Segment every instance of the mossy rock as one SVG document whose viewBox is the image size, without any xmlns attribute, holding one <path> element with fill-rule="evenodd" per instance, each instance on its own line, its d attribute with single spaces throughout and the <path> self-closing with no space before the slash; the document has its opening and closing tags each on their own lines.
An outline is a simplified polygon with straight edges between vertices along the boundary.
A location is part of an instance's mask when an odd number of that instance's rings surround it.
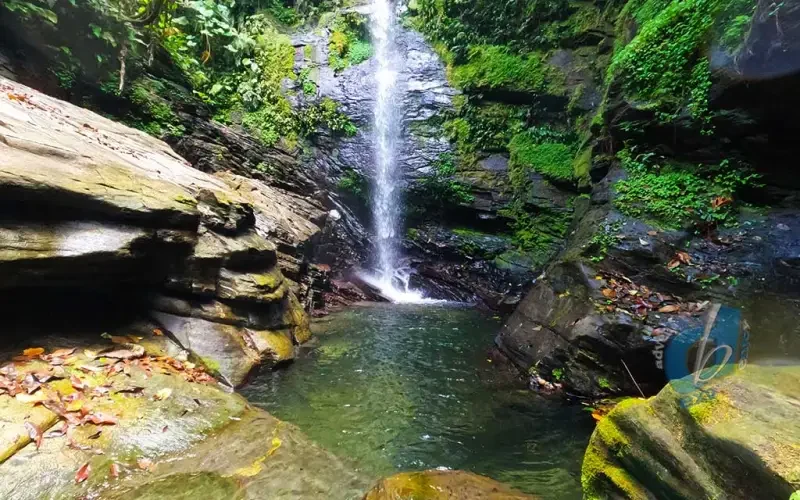
<svg viewBox="0 0 800 500">
<path fill-rule="evenodd" d="M 586 498 L 723 498 L 738 499 L 761 498 L 790 498 L 800 479 L 800 424 L 797 419 L 797 406 L 800 399 L 800 369 L 794 366 L 749 366 L 731 375 L 715 379 L 698 389 L 690 378 L 671 382 L 656 396 L 647 400 L 630 400 L 618 406 L 599 423 L 591 439 L 583 462 L 582 482 Z"/>
<path fill-rule="evenodd" d="M 363 500 L 505 500 L 532 500 L 536 498 L 513 489 L 489 478 L 468 472 L 455 470 L 428 470 L 430 471 L 402 473 L 383 479 L 365 496 Z"/>
</svg>

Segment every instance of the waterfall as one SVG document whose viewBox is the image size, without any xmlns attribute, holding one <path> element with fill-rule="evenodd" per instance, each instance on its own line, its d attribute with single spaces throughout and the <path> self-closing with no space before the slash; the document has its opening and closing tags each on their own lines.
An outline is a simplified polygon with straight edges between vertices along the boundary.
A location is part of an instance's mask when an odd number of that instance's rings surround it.
<svg viewBox="0 0 800 500">
<path fill-rule="evenodd" d="M 362 276 L 366 281 L 381 290 L 384 296 L 395 302 L 425 302 L 422 293 L 409 289 L 409 271 L 400 265 L 400 256 L 396 245 L 399 230 L 400 212 L 398 187 L 401 181 L 396 160 L 397 147 L 401 140 L 400 133 L 401 111 L 397 103 L 402 100 L 398 86 L 399 69 L 404 65 L 395 43 L 396 18 L 392 0 L 372 0 L 370 26 L 377 68 L 374 76 L 377 90 L 373 113 L 374 117 L 373 135 L 375 170 L 372 199 L 372 207 L 377 253 L 377 274 Z"/>
</svg>

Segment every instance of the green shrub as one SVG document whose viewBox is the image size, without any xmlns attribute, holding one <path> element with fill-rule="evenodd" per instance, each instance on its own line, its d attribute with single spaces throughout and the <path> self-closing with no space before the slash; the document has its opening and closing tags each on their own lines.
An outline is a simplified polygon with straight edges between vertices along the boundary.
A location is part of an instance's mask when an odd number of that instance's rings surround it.
<svg viewBox="0 0 800 500">
<path fill-rule="evenodd" d="M 357 12 L 348 12 L 335 15 L 330 23 L 331 34 L 329 40 L 329 65 L 336 71 L 340 71 L 351 65 L 358 64 L 372 57 L 372 47 L 370 43 L 365 17 Z"/>
<path fill-rule="evenodd" d="M 627 45 L 620 45 L 614 55 L 608 71 L 609 78 L 617 78 L 621 83 L 623 88 L 632 98 L 647 101 L 657 110 L 660 119 L 665 122 L 672 121 L 685 106 L 694 118 L 710 127 L 709 92 L 711 85 L 711 72 L 706 52 L 715 35 L 729 48 L 738 46 L 756 5 L 750 0 L 633 0 L 626 5 L 620 17 L 621 31 L 625 31 L 631 19 L 640 26 L 637 34 Z"/>
<path fill-rule="evenodd" d="M 473 202 L 474 198 L 468 186 L 455 179 L 457 169 L 455 164 L 454 157 L 451 153 L 443 153 L 431 164 L 431 172 L 417 181 L 411 188 L 408 196 L 412 212 L 439 212 L 457 205 L 465 205 Z"/>
<path fill-rule="evenodd" d="M 628 178 L 614 184 L 617 194 L 614 203 L 618 210 L 627 215 L 645 219 L 667 229 L 676 229 L 692 224 L 699 227 L 712 228 L 720 224 L 729 224 L 735 222 L 735 196 L 744 187 L 757 185 L 759 176 L 745 166 L 733 164 L 727 160 L 714 165 L 683 165 L 671 163 L 660 164 L 651 154 L 637 155 L 626 149 L 617 154 L 628 172 Z"/>
<path fill-rule="evenodd" d="M 349 168 L 339 180 L 336 187 L 341 191 L 349 194 L 360 200 L 365 201 L 367 198 L 368 188 L 368 184 L 365 178 L 357 171 L 350 169 Z"/>
</svg>

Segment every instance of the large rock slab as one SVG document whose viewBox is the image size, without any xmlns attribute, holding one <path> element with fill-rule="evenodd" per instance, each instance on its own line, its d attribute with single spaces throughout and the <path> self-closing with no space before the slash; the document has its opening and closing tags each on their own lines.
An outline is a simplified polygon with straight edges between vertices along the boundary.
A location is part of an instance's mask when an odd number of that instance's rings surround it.
<svg viewBox="0 0 800 500">
<path fill-rule="evenodd" d="M 532 500 L 536 497 L 522 493 L 489 478 L 468 472 L 455 470 L 427 470 L 429 471 L 400 473 L 381 480 L 364 498 L 364 500 Z"/>
<path fill-rule="evenodd" d="M 42 205 L 58 210 L 89 212 L 100 216 L 171 227 L 193 228 L 201 218 L 197 197 L 204 191 L 229 201 L 228 206 L 234 212 L 241 202 L 221 181 L 194 169 L 162 142 L 91 112 L 45 95 L 5 78 L 0 78 L 0 188 L 4 202 Z"/>
<path fill-rule="evenodd" d="M 730 376 L 713 378 L 709 383 L 696 385 L 691 377 L 671 382 L 656 396 L 647 400 L 631 399 L 619 405 L 600 422 L 592 437 L 584 459 L 582 481 L 586 498 L 625 498 L 640 499 L 663 498 L 723 498 L 732 499 L 775 498 L 788 499 L 797 488 L 800 477 L 800 425 L 797 418 L 800 407 L 800 369 L 796 366 L 751 366 Z M 709 379 L 716 367 L 710 367 L 702 378 Z"/>
<path fill-rule="evenodd" d="M 354 499 L 361 496 L 369 484 L 353 468 L 308 440 L 298 429 L 248 405 L 241 396 L 221 390 L 213 379 L 184 361 L 165 355 L 170 342 L 165 336 L 122 328 L 114 332 L 113 342 L 121 342 L 126 335 L 137 341 L 124 344 L 103 342 L 95 333 L 69 339 L 46 336 L 30 340 L 43 347 L 44 353 L 4 365 L 4 381 L 13 380 L 21 383 L 29 373 L 55 375 L 33 394 L 48 394 L 47 406 L 55 409 L 59 416 L 23 398 L 0 394 L 0 444 L 2 451 L 0 497 L 17 499 L 64 498 L 130 498 L 289 499 L 308 498 Z M 36 447 L 24 422 L 35 423 L 40 432 L 54 431 Z M 137 353 L 125 362 L 113 358 L 122 348 Z M 73 346 L 57 355 L 53 352 L 63 339 Z M 60 419 L 73 421 L 67 434 L 62 433 Z M 102 420 L 104 424 L 92 424 L 91 417 Z M 144 352 L 133 347 L 148 345 Z"/>
</svg>

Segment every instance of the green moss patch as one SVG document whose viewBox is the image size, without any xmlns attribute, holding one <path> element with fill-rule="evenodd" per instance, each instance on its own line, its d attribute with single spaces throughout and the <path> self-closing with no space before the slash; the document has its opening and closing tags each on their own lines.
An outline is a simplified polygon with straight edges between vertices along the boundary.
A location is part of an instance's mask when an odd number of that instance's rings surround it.
<svg viewBox="0 0 800 500">
<path fill-rule="evenodd" d="M 537 52 L 520 55 L 512 53 L 507 47 L 494 45 L 478 45 L 470 48 L 467 63 L 453 67 L 451 73 L 451 78 L 454 85 L 465 90 L 498 90 L 540 93 L 546 92 L 560 95 L 564 94 L 564 76 L 558 69 L 547 64 L 545 55 Z"/>
<path fill-rule="evenodd" d="M 525 131 L 514 136 L 509 143 L 510 159 L 509 165 L 512 184 L 520 186 L 524 183 L 528 170 L 533 170 L 550 180 L 557 182 L 570 182 L 574 179 L 573 165 L 575 154 L 573 145 L 557 142 L 549 138 L 543 138 L 534 131 Z"/>
</svg>

